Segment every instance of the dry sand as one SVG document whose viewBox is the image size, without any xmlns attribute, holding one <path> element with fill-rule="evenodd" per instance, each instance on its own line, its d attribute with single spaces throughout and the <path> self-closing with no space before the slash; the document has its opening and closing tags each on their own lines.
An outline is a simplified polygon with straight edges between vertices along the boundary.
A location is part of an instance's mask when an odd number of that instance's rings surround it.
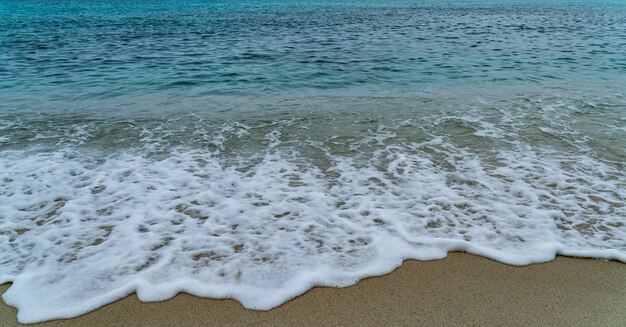
<svg viewBox="0 0 626 327">
<path fill-rule="evenodd" d="M 400 268 L 386 276 L 366 279 L 351 287 L 341 289 L 329 288 L 317 288 L 271 311 L 263 312 L 245 309 L 237 301 L 202 299 L 182 293 L 171 300 L 155 303 L 142 303 L 133 295 L 80 317 L 39 324 L 33 326 L 160 326 L 291 325 L 296 326 L 343 325 L 472 326 L 626 326 L 626 263 L 559 257 L 553 262 L 523 267 L 508 266 L 491 260 L 467 254 L 453 253 L 443 260 L 426 262 L 408 261 Z M 2 304 L 0 308 L 0 326 L 17 326 L 15 309 Z M 0 287 L 2 293 L 8 288 L 8 284 Z"/>
</svg>

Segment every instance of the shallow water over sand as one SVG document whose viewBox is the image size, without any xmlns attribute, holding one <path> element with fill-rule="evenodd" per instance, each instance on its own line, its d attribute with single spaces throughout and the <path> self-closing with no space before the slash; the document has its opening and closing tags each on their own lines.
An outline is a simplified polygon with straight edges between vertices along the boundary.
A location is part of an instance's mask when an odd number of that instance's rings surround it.
<svg viewBox="0 0 626 327">
<path fill-rule="evenodd" d="M 19 321 L 30 322 L 81 314 L 136 291 L 142 300 L 162 300 L 182 291 L 209 297 L 234 297 L 249 308 L 270 309 L 316 285 L 348 286 L 363 277 L 389 272 L 406 259 L 440 259 L 449 251 L 466 251 L 516 265 L 551 260 L 557 254 L 626 261 L 626 146 L 625 31 L 626 7 L 621 3 L 561 2 L 546 4 L 514 2 L 503 5 L 473 3 L 283 2 L 206 3 L 191 1 L 176 5 L 163 2 L 121 3 L 69 2 L 62 5 L 31 2 L 7 3 L 0 6 L 0 60 L 7 63 L 0 68 L 0 282 L 14 282 L 3 300 L 19 308 Z"/>
</svg>

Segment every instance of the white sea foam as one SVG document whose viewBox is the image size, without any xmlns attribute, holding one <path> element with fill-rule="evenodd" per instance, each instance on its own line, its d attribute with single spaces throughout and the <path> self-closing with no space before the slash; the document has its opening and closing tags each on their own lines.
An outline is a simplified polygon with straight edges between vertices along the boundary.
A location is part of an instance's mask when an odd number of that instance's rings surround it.
<svg viewBox="0 0 626 327">
<path fill-rule="evenodd" d="M 200 139 L 201 146 L 173 145 L 167 138 L 176 133 L 174 128 L 134 126 L 140 145 L 117 148 L 106 155 L 80 147 L 97 137 L 96 124 L 80 124 L 68 129 L 81 138 L 53 139 L 54 150 L 15 149 L 3 151 L 0 157 L 0 283 L 14 282 L 2 299 L 19 310 L 18 321 L 26 323 L 77 316 L 136 291 L 142 301 L 165 300 L 180 292 L 215 298 L 235 298 L 248 308 L 271 309 L 317 285 L 347 286 L 364 277 L 388 273 L 408 258 L 424 260 L 442 258 L 450 251 L 466 251 L 517 266 L 550 260 L 558 254 L 626 261 L 626 175 L 619 164 L 596 158 L 592 150 L 583 144 L 586 139 L 561 120 L 550 117 L 536 131 L 551 135 L 547 146 L 532 144 L 531 128 L 518 122 L 528 110 L 520 110 L 514 120 L 505 113 L 495 122 L 473 112 L 429 119 L 429 124 L 406 118 L 395 125 L 373 121 L 365 130 L 349 137 L 338 134 L 319 139 L 300 137 L 302 143 L 293 144 L 298 130 L 315 136 L 315 123 L 304 126 L 281 120 L 259 124 L 228 122 L 211 131 L 196 124 L 190 136 Z M 254 155 L 246 156 L 231 143 L 246 137 L 265 146 Z M 428 130 L 425 136 L 409 138 L 407 131 Z M 554 146 L 573 147 L 576 151 L 557 151 Z M 540 115 L 555 115 L 550 107 Z"/>
</svg>

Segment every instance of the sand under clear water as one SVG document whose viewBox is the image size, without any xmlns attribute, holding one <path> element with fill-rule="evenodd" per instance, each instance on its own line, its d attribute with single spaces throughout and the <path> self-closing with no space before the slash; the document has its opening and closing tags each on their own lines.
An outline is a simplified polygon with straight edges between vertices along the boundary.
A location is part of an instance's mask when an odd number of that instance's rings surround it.
<svg viewBox="0 0 626 327">
<path fill-rule="evenodd" d="M 626 261 L 626 90 L 623 27 L 626 8 L 621 2 L 559 2 L 540 4 L 521 1 L 504 4 L 379 2 L 326 3 L 249 1 L 244 3 L 209 4 L 201 2 L 132 4 L 123 1 L 109 4 L 72 1 L 62 4 L 8 2 L 0 10 L 1 59 L 9 63 L 0 70 L 0 283 L 13 282 L 2 299 L 18 309 L 21 322 L 34 322 L 83 314 L 135 292 L 142 301 L 166 300 L 181 292 L 215 298 L 234 298 L 248 308 L 269 310 L 316 286 L 348 286 L 365 277 L 389 273 L 407 259 L 440 259 L 451 251 L 465 251 L 516 266 L 549 261 L 561 255 Z"/>
</svg>

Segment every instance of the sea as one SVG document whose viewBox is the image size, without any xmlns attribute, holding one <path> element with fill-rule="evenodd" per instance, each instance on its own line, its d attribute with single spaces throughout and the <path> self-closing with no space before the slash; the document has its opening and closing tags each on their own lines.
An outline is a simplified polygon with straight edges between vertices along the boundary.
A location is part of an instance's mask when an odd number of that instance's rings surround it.
<svg viewBox="0 0 626 327">
<path fill-rule="evenodd" d="M 78 316 L 136 292 L 141 301 L 161 301 L 183 292 L 205 297 L 235 299 L 249 309 L 270 310 L 316 286 L 348 287 L 364 277 L 387 274 L 409 259 L 438 260 L 453 251 L 467 252 L 516 266 L 551 261 L 558 255 L 626 262 L 626 2 L 621 0 L 315 0 L 132 0 L 0 0 L 0 283 L 12 283 L 2 300 L 18 309 L 18 321 L 28 323 Z"/>
</svg>

